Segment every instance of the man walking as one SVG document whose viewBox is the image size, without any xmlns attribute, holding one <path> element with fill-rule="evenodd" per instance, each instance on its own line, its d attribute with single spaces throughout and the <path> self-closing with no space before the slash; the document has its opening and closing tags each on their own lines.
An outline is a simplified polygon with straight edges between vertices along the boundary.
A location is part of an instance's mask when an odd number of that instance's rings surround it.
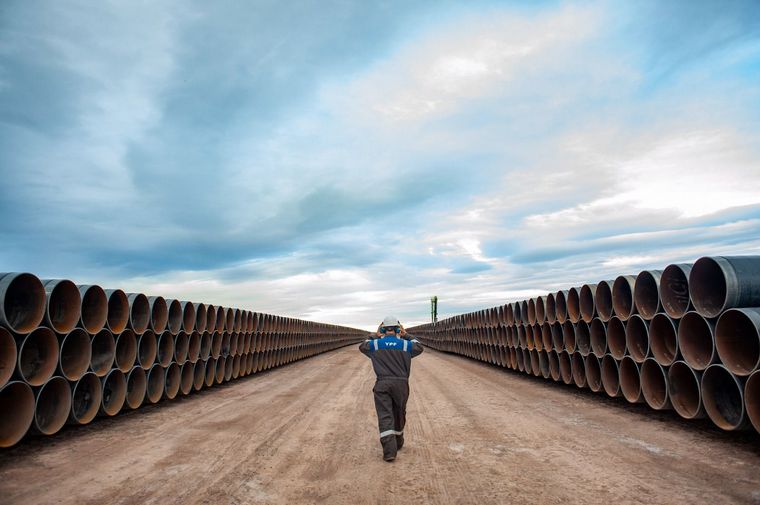
<svg viewBox="0 0 760 505">
<path fill-rule="evenodd" d="M 370 358 L 377 378 L 373 391 L 378 421 L 384 461 L 394 461 L 397 451 L 404 443 L 403 431 L 405 423 L 406 406 L 409 395 L 408 379 L 410 374 L 411 359 L 423 352 L 423 346 L 408 334 L 395 316 L 386 316 L 381 324 L 375 338 L 366 340 L 359 347 L 360 351 Z"/>
</svg>

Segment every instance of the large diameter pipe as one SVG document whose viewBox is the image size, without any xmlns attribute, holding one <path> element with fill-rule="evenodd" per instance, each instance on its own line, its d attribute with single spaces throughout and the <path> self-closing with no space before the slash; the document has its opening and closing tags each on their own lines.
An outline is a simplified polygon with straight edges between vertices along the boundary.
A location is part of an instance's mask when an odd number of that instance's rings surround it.
<svg viewBox="0 0 760 505">
<path fill-rule="evenodd" d="M 91 338 L 91 355 L 90 368 L 97 376 L 102 377 L 106 376 L 114 363 L 116 346 L 113 335 L 108 329 L 103 329 Z"/>
<path fill-rule="evenodd" d="M 661 307 L 659 292 L 662 271 L 657 270 L 646 270 L 639 273 L 636 279 L 634 287 L 634 302 L 639 314 L 646 320 L 650 320 L 660 311 Z"/>
<path fill-rule="evenodd" d="M 0 326 L 0 389 L 9 382 L 14 372 L 16 366 L 17 348 L 15 340 L 10 332 L 4 328 Z"/>
<path fill-rule="evenodd" d="M 760 432 L 760 371 L 755 371 L 747 380 L 744 391 L 745 401 L 745 406 L 750 422 L 756 431 Z"/>
<path fill-rule="evenodd" d="M 678 320 L 673 319 L 665 313 L 659 313 L 651 320 L 649 331 L 651 352 L 653 356 L 660 365 L 668 366 L 677 360 L 679 354 L 678 337 Z"/>
<path fill-rule="evenodd" d="M 106 293 L 100 286 L 94 285 L 82 285 L 78 286 L 81 297 L 81 311 L 79 325 L 92 335 L 95 335 L 105 327 L 108 315 L 108 299 Z"/>
<path fill-rule="evenodd" d="M 652 409 L 659 410 L 667 409 L 671 407 L 669 396 L 669 383 L 666 371 L 654 358 L 648 358 L 641 366 L 640 373 L 642 393 L 646 402 Z"/>
<path fill-rule="evenodd" d="M 62 334 L 66 334 L 72 331 L 76 327 L 81 315 L 81 296 L 78 288 L 72 281 L 63 279 L 58 279 L 54 280 L 43 280 L 46 297 L 46 304 L 44 317 L 43 321 L 45 326 L 49 327 L 56 332 Z"/>
<path fill-rule="evenodd" d="M 180 391 L 182 395 L 186 396 L 192 391 L 194 382 L 194 364 L 188 361 L 181 365 Z"/>
<path fill-rule="evenodd" d="M 225 329 L 226 317 L 227 309 L 221 306 L 218 306 L 216 312 L 216 316 L 215 331 L 222 333 Z"/>
<path fill-rule="evenodd" d="M 201 303 L 195 303 L 194 306 L 196 317 L 195 330 L 201 333 L 206 330 L 208 320 L 207 315 L 207 308 L 205 304 Z"/>
<path fill-rule="evenodd" d="M 680 321 L 678 328 L 678 343 L 680 351 L 686 363 L 694 369 L 700 371 L 706 369 L 709 365 L 718 361 L 718 356 L 715 343 L 715 323 L 705 318 L 697 312 L 694 311 L 686 313 Z"/>
<path fill-rule="evenodd" d="M 578 388 L 585 388 L 587 384 L 586 374 L 585 369 L 585 364 L 588 357 L 585 359 L 580 353 L 576 352 L 571 355 L 571 364 L 573 381 Z"/>
<path fill-rule="evenodd" d="M 234 309 L 230 308 L 225 308 L 225 327 L 229 333 L 230 332 L 234 331 L 235 315 Z"/>
<path fill-rule="evenodd" d="M 150 370 L 156 360 L 157 352 L 157 340 L 155 335 L 152 331 L 148 330 L 139 337 L 138 342 L 138 346 L 137 363 L 145 370 Z"/>
<path fill-rule="evenodd" d="M 216 376 L 216 359 L 210 357 L 205 363 L 205 379 L 204 381 L 205 387 L 211 387 L 214 385 Z"/>
<path fill-rule="evenodd" d="M 744 399 L 744 385 L 743 380 L 730 372 L 727 368 L 720 364 L 713 364 L 704 371 L 701 383 L 704 406 L 707 414 L 714 424 L 723 430 L 730 431 L 738 430 L 746 427 L 747 421 Z"/>
<path fill-rule="evenodd" d="M 607 331 L 605 323 L 599 318 L 594 318 L 591 323 L 590 328 L 590 342 L 592 351 L 598 356 L 602 356 L 607 353 Z"/>
<path fill-rule="evenodd" d="M 23 339 L 18 349 L 18 355 L 16 368 L 19 377 L 32 386 L 42 386 L 52 377 L 57 367 L 59 355 L 59 344 L 54 332 L 47 327 L 39 327 Z"/>
<path fill-rule="evenodd" d="M 727 309 L 720 317 L 715 327 L 715 341 L 718 354 L 725 367 L 734 374 L 740 376 L 746 376 L 750 374 L 760 366 L 760 308 Z"/>
<path fill-rule="evenodd" d="M 602 281 L 597 284 L 594 302 L 599 318 L 604 322 L 608 322 L 614 314 L 612 291 L 613 281 Z"/>
<path fill-rule="evenodd" d="M 760 306 L 760 256 L 747 256 L 725 257 L 701 257 L 693 266 L 689 276 L 689 288 L 691 300 L 697 312 L 706 317 L 712 318 L 717 317 L 726 309 L 737 307 L 751 307 Z"/>
<path fill-rule="evenodd" d="M 606 354 L 601 360 L 600 366 L 601 370 L 602 384 L 605 391 L 610 397 L 616 397 L 621 395 L 619 366 L 617 361 L 609 354 Z"/>
<path fill-rule="evenodd" d="M 206 372 L 206 362 L 202 360 L 197 360 L 193 366 L 193 387 L 195 391 L 200 391 L 203 387 L 205 382 Z"/>
<path fill-rule="evenodd" d="M 650 355 L 649 332 L 649 323 L 641 316 L 636 314 L 629 319 L 626 326 L 626 347 L 631 357 L 638 363 L 642 363 Z"/>
<path fill-rule="evenodd" d="M 601 373 L 600 362 L 597 356 L 593 353 L 589 353 L 584 362 L 585 368 L 586 385 L 594 392 L 599 392 L 602 390 Z"/>
<path fill-rule="evenodd" d="M 627 275 L 621 275 L 614 281 L 612 290 L 613 306 L 615 314 L 623 321 L 627 321 L 632 315 L 636 313 L 636 308 L 634 300 L 635 276 Z"/>
<path fill-rule="evenodd" d="M 167 328 L 174 336 L 182 329 L 183 316 L 183 312 L 181 304 L 177 299 L 167 300 L 168 311 Z"/>
<path fill-rule="evenodd" d="M 102 386 L 102 396 L 100 413 L 109 416 L 113 416 L 119 413 L 126 401 L 127 389 L 127 383 L 125 375 L 120 369 L 111 369 L 106 376 L 101 378 Z"/>
<path fill-rule="evenodd" d="M 175 398 L 179 391 L 181 383 L 181 370 L 179 366 L 176 362 L 172 362 L 165 370 L 164 397 L 170 400 Z"/>
<path fill-rule="evenodd" d="M 23 381 L 11 381 L 0 388 L 0 448 L 5 448 L 13 446 L 21 440 L 27 432 L 33 421 L 35 409 L 35 396 L 30 386 Z"/>
<path fill-rule="evenodd" d="M 138 347 L 136 336 L 132 330 L 127 329 L 120 334 L 116 339 L 116 344 L 114 360 L 114 366 L 116 367 L 125 373 L 129 373 L 132 369 L 137 361 Z"/>
<path fill-rule="evenodd" d="M 692 264 L 670 264 L 662 272 L 660 282 L 660 298 L 663 309 L 671 318 L 679 319 L 692 309 L 691 301 L 690 299 L 688 278 L 692 268 Z"/>
<path fill-rule="evenodd" d="M 45 314 L 46 306 L 45 290 L 40 280 L 31 273 L 0 273 L 0 325 L 5 326 L 17 334 L 26 334 L 31 332 L 42 323 Z"/>
<path fill-rule="evenodd" d="M 573 323 L 577 323 L 581 320 L 580 301 L 580 288 L 573 287 L 568 290 L 567 295 L 566 301 L 567 315 L 568 319 Z"/>
<path fill-rule="evenodd" d="M 90 423 L 96 416 L 100 408 L 102 396 L 101 382 L 97 375 L 92 372 L 88 372 L 74 383 L 70 383 L 71 387 L 71 408 L 68 418 L 69 423 L 82 425 Z"/>
<path fill-rule="evenodd" d="M 142 405 L 145 399 L 147 391 L 147 376 L 145 370 L 139 366 L 134 366 L 129 372 L 126 377 L 127 389 L 125 403 L 131 409 L 137 409 Z"/>
<path fill-rule="evenodd" d="M 192 363 L 197 362 L 200 356 L 201 346 L 201 335 L 196 329 L 189 337 L 188 350 L 187 359 Z"/>
<path fill-rule="evenodd" d="M 206 314 L 207 318 L 206 320 L 205 331 L 211 333 L 216 330 L 217 308 L 213 305 L 210 304 L 206 306 Z"/>
<path fill-rule="evenodd" d="M 189 349 L 189 336 L 186 332 L 182 331 L 175 337 L 174 348 L 174 359 L 177 363 L 181 365 L 187 360 Z"/>
<path fill-rule="evenodd" d="M 220 384 L 224 381 L 225 369 L 226 359 L 220 356 L 216 361 L 215 366 L 216 366 L 215 383 Z"/>
<path fill-rule="evenodd" d="M 117 334 L 121 333 L 126 329 L 129 319 L 129 301 L 125 292 L 120 289 L 110 289 L 105 291 L 108 304 L 106 326 L 112 333 Z"/>
<path fill-rule="evenodd" d="M 597 313 L 596 303 L 595 302 L 597 289 L 597 285 L 593 284 L 583 284 L 579 293 L 579 304 L 581 319 L 587 323 L 591 323 Z"/>
<path fill-rule="evenodd" d="M 567 319 L 567 298 L 568 292 L 560 290 L 555 295 L 556 317 L 557 321 L 564 324 Z"/>
<path fill-rule="evenodd" d="M 193 303 L 188 301 L 182 301 L 181 304 L 183 311 L 183 317 L 182 330 L 187 333 L 191 333 L 195 328 L 196 318 L 196 314 L 195 307 Z"/>
<path fill-rule="evenodd" d="M 613 316 L 609 321 L 607 327 L 607 344 L 609 353 L 616 359 L 621 360 L 627 351 L 626 342 L 626 324 L 617 316 Z"/>
<path fill-rule="evenodd" d="M 590 334 L 590 329 L 588 324 L 583 320 L 579 320 L 575 328 L 575 345 L 577 350 L 584 356 L 588 355 L 591 351 Z"/>
<path fill-rule="evenodd" d="M 166 300 L 160 296 L 153 296 L 148 298 L 151 316 L 150 317 L 149 327 L 157 334 L 161 333 L 166 329 L 168 321 L 168 306 Z"/>
<path fill-rule="evenodd" d="M 234 366 L 234 356 L 228 355 L 225 360 L 224 377 L 224 381 L 227 382 L 231 380 L 233 372 Z"/>
<path fill-rule="evenodd" d="M 209 331 L 205 331 L 201 336 L 200 348 L 199 355 L 199 359 L 206 361 L 211 355 L 212 339 L 212 335 Z"/>
<path fill-rule="evenodd" d="M 702 398 L 701 379 L 703 373 L 693 370 L 685 361 L 676 361 L 668 370 L 668 375 L 669 397 L 673 407 L 680 416 L 687 419 L 703 418 L 705 414 Z"/>
<path fill-rule="evenodd" d="M 539 324 L 543 324 L 546 320 L 546 296 L 540 296 L 535 299 L 535 303 L 536 321 Z"/>
<path fill-rule="evenodd" d="M 573 380 L 571 359 L 569 353 L 566 351 L 561 351 L 558 356 L 559 360 L 560 375 L 562 380 L 565 384 L 569 385 L 573 384 Z"/>
<path fill-rule="evenodd" d="M 626 356 L 619 362 L 619 371 L 620 389 L 625 399 L 630 403 L 642 403 L 644 399 L 641 382 L 641 376 L 639 366 L 630 356 Z"/>
<path fill-rule="evenodd" d="M 44 435 L 52 435 L 58 432 L 66 424 L 71 406 L 71 392 L 68 382 L 62 377 L 56 376 L 51 378 L 43 385 L 35 390 L 35 404 L 34 419 L 32 427 L 37 432 Z"/>
<path fill-rule="evenodd" d="M 128 299 L 130 306 L 130 316 L 128 324 L 129 328 L 133 329 L 136 334 L 140 335 L 147 330 L 150 322 L 151 313 L 148 299 L 143 293 L 132 293 L 128 295 Z"/>
<path fill-rule="evenodd" d="M 572 354 L 576 351 L 576 342 L 575 338 L 576 333 L 575 329 L 575 325 L 568 320 L 567 320 L 562 324 L 563 342 L 563 346 L 565 350 Z"/>
<path fill-rule="evenodd" d="M 155 404 L 162 398 L 164 390 L 165 373 L 163 368 L 160 364 L 156 363 L 149 370 L 147 374 L 147 388 L 146 397 L 149 402 Z"/>
<path fill-rule="evenodd" d="M 58 360 L 58 372 L 66 379 L 70 381 L 76 381 L 83 377 L 88 370 L 90 365 L 92 351 L 90 337 L 88 333 L 82 328 L 75 328 L 60 338 L 60 348 Z"/>
<path fill-rule="evenodd" d="M 557 321 L 556 308 L 556 299 L 554 293 L 550 293 L 546 296 L 545 305 L 545 313 L 547 321 L 551 324 L 553 324 Z M 508 317 L 507 323 L 508 325 L 512 324 Z"/>
<path fill-rule="evenodd" d="M 164 331 L 157 340 L 157 351 L 156 360 L 160 365 L 167 368 L 174 358 L 174 339 L 170 332 Z"/>
</svg>

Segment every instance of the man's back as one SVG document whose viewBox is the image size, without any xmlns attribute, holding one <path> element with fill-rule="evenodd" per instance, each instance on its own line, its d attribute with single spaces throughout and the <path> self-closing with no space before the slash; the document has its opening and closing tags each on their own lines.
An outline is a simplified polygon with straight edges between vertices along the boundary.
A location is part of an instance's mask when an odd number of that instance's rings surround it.
<svg viewBox="0 0 760 505">
<path fill-rule="evenodd" d="M 424 351 L 422 346 L 417 340 L 407 340 L 394 336 L 388 336 L 381 338 L 365 340 L 359 347 L 360 351 L 370 358 L 378 380 L 387 379 L 400 379 L 407 380 L 410 374 L 411 359 Z"/>
</svg>

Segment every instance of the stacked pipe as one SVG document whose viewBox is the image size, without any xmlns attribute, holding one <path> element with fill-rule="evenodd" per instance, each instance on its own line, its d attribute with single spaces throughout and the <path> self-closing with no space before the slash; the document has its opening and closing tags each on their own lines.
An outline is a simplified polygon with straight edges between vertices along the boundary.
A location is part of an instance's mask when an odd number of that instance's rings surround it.
<svg viewBox="0 0 760 505">
<path fill-rule="evenodd" d="M 67 424 L 86 425 L 100 416 L 113 416 L 123 411 L 176 398 L 235 379 L 247 376 L 363 340 L 367 332 L 350 328 L 201 303 L 173 300 L 115 289 L 105 290 L 96 285 L 77 285 L 68 280 L 41 280 L 29 273 L 0 273 L 0 447 L 12 447 L 28 433 L 53 435 Z"/>
<path fill-rule="evenodd" d="M 632 403 L 645 403 L 654 410 L 672 409 L 684 419 L 708 417 L 719 428 L 729 431 L 752 427 L 760 433 L 760 256 L 731 257 L 704 257 L 691 264 L 672 264 L 661 270 L 645 270 L 636 275 L 626 275 L 462 315 L 409 329 L 424 344 L 439 350 L 458 354 L 510 369 L 624 399 Z"/>
</svg>

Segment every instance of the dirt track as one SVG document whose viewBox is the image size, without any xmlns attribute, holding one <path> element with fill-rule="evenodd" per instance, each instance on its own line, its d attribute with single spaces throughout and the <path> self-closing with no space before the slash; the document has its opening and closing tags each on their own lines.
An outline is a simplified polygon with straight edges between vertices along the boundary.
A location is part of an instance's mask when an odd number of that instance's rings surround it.
<svg viewBox="0 0 760 505">
<path fill-rule="evenodd" d="M 725 434 L 677 420 L 674 414 L 663 414 L 461 358 L 429 350 L 414 362 L 405 446 L 394 463 L 382 462 L 371 395 L 373 377 L 368 360 L 351 347 L 195 394 L 183 400 L 142 409 L 42 440 L 33 440 L 0 454 L 0 502 L 29 504 L 302 503 L 354 504 L 359 503 L 715 503 L 760 502 L 760 444 L 755 436 Z"/>
</svg>

